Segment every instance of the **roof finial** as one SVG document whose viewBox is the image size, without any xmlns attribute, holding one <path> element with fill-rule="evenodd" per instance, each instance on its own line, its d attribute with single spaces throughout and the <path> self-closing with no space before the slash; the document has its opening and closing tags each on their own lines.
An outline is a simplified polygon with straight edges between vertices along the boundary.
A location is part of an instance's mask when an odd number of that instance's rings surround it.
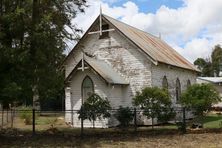
<svg viewBox="0 0 222 148">
<path fill-rule="evenodd" d="M 161 39 L 161 33 L 159 31 L 159 39 Z"/>
<path fill-rule="evenodd" d="M 83 72 L 85 68 L 84 65 L 84 54 L 85 54 L 83 50 L 82 55 L 82 70 Z"/>
<path fill-rule="evenodd" d="M 102 15 L 102 5 L 100 3 L 100 15 Z"/>
<path fill-rule="evenodd" d="M 102 34 L 102 7 L 100 3 L 100 37 Z"/>
</svg>

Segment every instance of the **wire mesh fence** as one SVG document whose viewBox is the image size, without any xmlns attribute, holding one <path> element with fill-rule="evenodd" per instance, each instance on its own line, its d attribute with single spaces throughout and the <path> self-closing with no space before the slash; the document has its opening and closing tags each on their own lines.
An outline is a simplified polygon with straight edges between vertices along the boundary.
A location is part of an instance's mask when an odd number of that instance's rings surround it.
<svg viewBox="0 0 222 148">
<path fill-rule="evenodd" d="M 172 129 L 181 131 L 185 133 L 187 129 L 191 129 L 210 128 L 217 129 L 222 128 L 222 115 L 220 111 L 211 111 L 205 114 L 205 116 L 200 118 L 196 117 L 191 109 L 179 108 L 175 108 L 174 110 L 176 114 L 175 118 L 168 119 L 167 122 L 159 122 L 156 118 L 152 119 L 148 119 L 143 113 L 145 111 L 134 108 L 131 111 L 133 115 L 133 119 L 130 121 L 129 126 L 120 128 L 119 123 L 115 116 L 117 110 L 115 109 L 109 110 L 111 117 L 107 118 L 96 119 L 95 123 L 92 121 L 79 119 L 79 110 L 53 111 L 28 110 L 12 109 L 8 109 L 0 111 L 0 124 L 1 128 L 10 128 L 32 132 L 34 134 L 41 131 L 50 133 L 61 132 L 73 132 L 78 134 L 76 135 L 83 135 L 88 129 L 92 129 L 94 127 L 99 128 L 102 130 L 109 129 L 122 130 L 122 128 L 136 132 L 142 130 L 146 129 L 155 130 L 161 130 L 163 129 L 168 130 L 172 130 Z"/>
</svg>

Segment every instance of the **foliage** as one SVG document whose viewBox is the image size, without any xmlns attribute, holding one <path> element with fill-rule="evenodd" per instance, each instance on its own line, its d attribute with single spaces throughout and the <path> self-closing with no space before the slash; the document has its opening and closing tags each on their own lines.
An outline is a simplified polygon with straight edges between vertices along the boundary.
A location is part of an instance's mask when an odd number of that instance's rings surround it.
<svg viewBox="0 0 222 148">
<path fill-rule="evenodd" d="M 120 127 L 128 127 L 131 121 L 133 120 L 134 114 L 132 111 L 132 108 L 128 107 L 124 107 L 120 106 L 116 113 L 114 115 L 116 119 L 120 122 Z"/>
<path fill-rule="evenodd" d="M 28 107 L 22 106 L 19 108 L 19 117 L 22 119 L 24 119 L 24 123 L 28 125 L 32 124 L 32 107 Z"/>
<path fill-rule="evenodd" d="M 195 84 L 190 87 L 182 94 L 181 98 L 181 102 L 184 106 L 192 108 L 195 110 L 195 114 L 198 115 L 202 116 L 204 112 L 211 108 L 212 104 L 217 103 L 221 99 L 218 92 L 216 90 L 212 85 L 208 84 Z"/>
<path fill-rule="evenodd" d="M 141 92 L 137 92 L 136 96 L 133 99 L 133 103 L 134 105 L 139 107 L 143 110 L 143 114 L 149 118 L 157 118 L 159 122 L 160 121 L 163 122 L 167 121 L 175 116 L 175 114 L 172 108 L 171 109 L 171 104 L 172 104 L 168 93 L 164 90 L 157 87 L 145 87 Z"/>
<path fill-rule="evenodd" d="M 201 75 L 199 76 L 213 76 L 212 65 L 211 61 L 208 59 L 199 58 L 194 61 L 194 65 L 196 65 L 201 72 Z"/>
<path fill-rule="evenodd" d="M 207 59 L 199 58 L 194 61 L 194 65 L 196 65 L 201 71 L 201 76 L 206 76 L 204 77 L 209 76 L 207 77 L 215 76 L 219 76 L 219 73 L 222 69 L 222 49 L 220 45 L 216 45 L 213 49 L 212 53 L 211 54 L 211 59 Z"/>
<path fill-rule="evenodd" d="M 214 73 L 215 71 L 216 76 L 219 76 L 219 73 L 221 69 L 222 71 L 221 67 L 222 69 L 221 65 L 222 67 L 222 49 L 220 45 L 216 45 L 213 50 L 212 55 L 211 53 L 212 65 L 212 69 Z"/>
<path fill-rule="evenodd" d="M 79 38 L 78 33 L 81 31 L 74 25 L 71 22 L 76 16 L 79 13 L 83 12 L 86 5 L 86 0 L 68 0 L 62 1 L 40 0 L 1 0 L 0 5 L 0 88 L 1 86 L 0 95 L 0 101 L 4 102 L 18 100 L 23 103 L 32 101 L 33 96 L 39 96 L 40 100 L 56 98 L 60 98 L 64 95 L 61 90 L 63 90 L 63 80 L 64 82 L 63 72 L 60 71 L 59 67 L 64 59 L 64 51 L 67 47 L 66 42 L 72 40 L 76 40 Z"/>
<path fill-rule="evenodd" d="M 110 115 L 109 111 L 111 108 L 109 101 L 107 100 L 102 99 L 99 95 L 94 93 L 82 104 L 81 108 L 78 112 L 79 116 L 79 119 L 85 120 L 87 119 L 91 121 L 93 121 L 93 127 L 95 126 L 94 123 L 97 118 L 99 119 L 106 118 L 110 117 Z"/>
</svg>

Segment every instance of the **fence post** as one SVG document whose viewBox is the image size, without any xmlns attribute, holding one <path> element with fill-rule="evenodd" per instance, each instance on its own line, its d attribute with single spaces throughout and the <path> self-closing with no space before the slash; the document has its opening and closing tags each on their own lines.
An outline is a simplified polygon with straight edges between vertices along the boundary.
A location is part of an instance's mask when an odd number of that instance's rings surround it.
<svg viewBox="0 0 222 148">
<path fill-rule="evenodd" d="M 11 128 L 13 128 L 14 117 L 13 116 L 13 109 L 11 107 Z"/>
<path fill-rule="evenodd" d="M 83 110 L 82 109 L 80 110 L 81 114 L 81 138 L 83 138 L 83 127 L 84 129 L 83 124 L 82 114 Z"/>
<path fill-rule="evenodd" d="M 137 112 L 135 107 L 134 109 L 134 130 L 136 133 L 137 129 Z"/>
<path fill-rule="evenodd" d="M 71 111 L 71 121 L 72 127 L 74 125 L 73 120 L 73 108 Z"/>
<path fill-rule="evenodd" d="M 7 125 L 8 123 L 8 107 L 7 109 Z"/>
<path fill-rule="evenodd" d="M 185 135 L 186 131 L 186 109 L 187 108 L 183 107 L 183 120 L 182 131 Z"/>
<path fill-rule="evenodd" d="M 83 138 L 83 119 L 81 117 L 81 138 Z"/>
<path fill-rule="evenodd" d="M 2 106 L 2 127 L 3 129 L 4 121 L 4 110 Z"/>
<path fill-rule="evenodd" d="M 35 133 L 35 109 L 33 109 L 32 112 L 33 119 L 32 126 L 33 127 L 32 134 L 34 137 Z"/>
</svg>

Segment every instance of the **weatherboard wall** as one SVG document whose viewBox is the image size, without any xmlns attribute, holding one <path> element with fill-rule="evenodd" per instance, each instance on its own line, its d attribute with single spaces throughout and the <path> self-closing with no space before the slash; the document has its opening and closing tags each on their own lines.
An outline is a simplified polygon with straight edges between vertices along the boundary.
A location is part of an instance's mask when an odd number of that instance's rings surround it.
<svg viewBox="0 0 222 148">
<path fill-rule="evenodd" d="M 196 73 L 192 71 L 175 67 L 164 64 L 159 64 L 156 66 L 157 65 L 152 65 L 152 82 L 153 86 L 156 86 L 162 88 L 162 83 L 164 76 L 166 76 L 168 84 L 168 90 L 173 101 L 174 105 L 178 105 L 176 102 L 176 83 L 177 77 L 180 81 L 181 88 L 181 92 L 185 91 L 187 88 L 187 81 L 190 80 L 191 84 L 191 85 L 196 83 Z"/>
<path fill-rule="evenodd" d="M 154 65 L 150 60 L 148 56 L 135 45 L 127 38 L 117 31 L 113 31 L 109 33 L 110 38 L 100 39 L 98 34 L 87 35 L 84 39 L 66 61 L 65 69 L 66 77 L 70 74 L 73 69 L 82 58 L 82 50 L 89 55 L 94 58 L 102 60 L 110 66 L 121 76 L 127 81 L 129 82 L 129 86 L 115 85 L 109 84 L 104 81 L 99 75 L 94 72 L 87 70 L 83 72 L 79 71 L 74 74 L 70 82 L 71 93 L 71 97 L 66 100 L 66 110 L 73 109 L 80 109 L 81 103 L 81 88 L 82 82 L 85 76 L 88 75 L 92 78 L 95 86 L 95 92 L 99 94 L 101 97 L 106 98 L 110 101 L 113 108 L 118 108 L 119 105 L 126 106 L 132 106 L 132 99 L 135 95 L 137 91 L 139 91 L 143 88 L 149 86 L 155 86 L 162 87 L 162 78 L 166 75 L 168 82 L 169 86 L 169 90 L 175 103 L 175 92 L 176 80 L 177 76 L 180 79 L 182 90 L 185 90 L 187 83 L 188 78 L 191 82 L 191 84 L 195 84 L 196 74 L 194 72 L 180 68 L 173 67 L 163 64 Z M 73 119 L 73 125 L 79 127 L 81 122 L 78 119 L 78 115 L 74 113 L 74 116 L 67 116 L 66 121 L 69 122 Z M 111 126 L 117 123 L 115 122 L 104 120 L 96 123 L 96 127 L 102 127 Z M 84 122 L 84 125 L 88 126 L 92 126 L 92 123 L 88 122 Z M 144 121 L 147 123 L 150 121 Z"/>
</svg>

